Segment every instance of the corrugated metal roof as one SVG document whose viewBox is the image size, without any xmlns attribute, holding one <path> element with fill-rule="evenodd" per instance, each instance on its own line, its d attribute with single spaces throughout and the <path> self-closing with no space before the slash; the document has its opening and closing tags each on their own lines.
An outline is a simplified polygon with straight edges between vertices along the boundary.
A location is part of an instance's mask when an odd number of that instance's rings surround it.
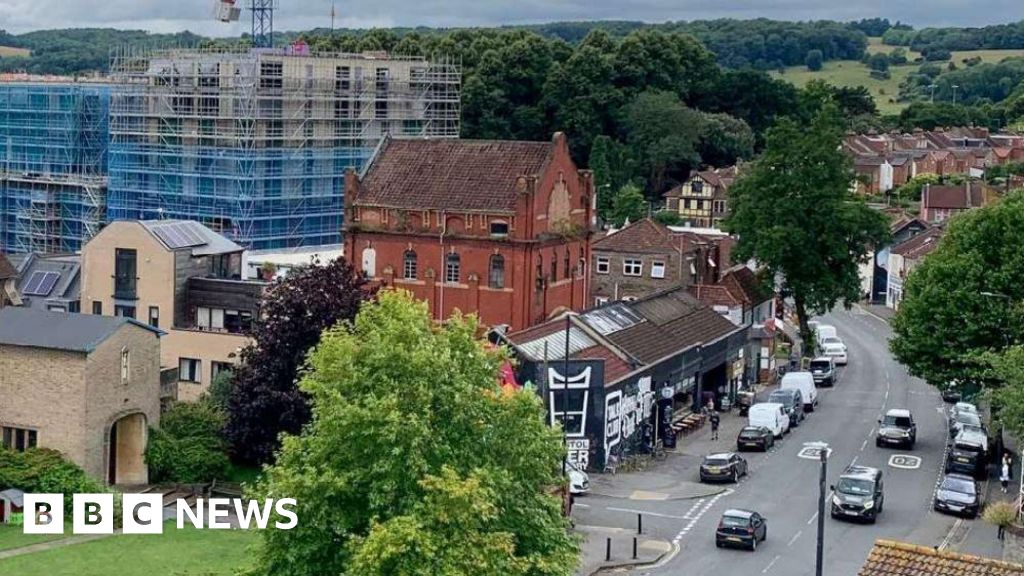
<svg viewBox="0 0 1024 576">
<path fill-rule="evenodd" d="M 604 336 L 626 329 L 645 320 L 626 304 L 619 302 L 581 314 L 581 319 L 597 332 Z"/>
<path fill-rule="evenodd" d="M 565 330 L 561 329 L 556 332 L 525 342 L 514 342 L 520 351 L 535 361 L 545 360 L 545 342 L 547 346 L 547 360 L 562 359 L 565 353 Z M 570 356 L 585 349 L 598 344 L 576 326 L 571 326 L 569 336 L 569 344 Z"/>
</svg>

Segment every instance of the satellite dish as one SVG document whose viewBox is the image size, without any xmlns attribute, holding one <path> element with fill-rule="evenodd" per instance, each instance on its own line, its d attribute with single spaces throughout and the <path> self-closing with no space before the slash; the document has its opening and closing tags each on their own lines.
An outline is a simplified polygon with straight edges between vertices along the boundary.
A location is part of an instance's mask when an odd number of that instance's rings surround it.
<svg viewBox="0 0 1024 576">
<path fill-rule="evenodd" d="M 222 22 L 228 23 L 238 21 L 240 17 L 241 10 L 242 9 L 236 6 L 236 0 L 215 0 L 214 10 L 216 19 Z"/>
</svg>

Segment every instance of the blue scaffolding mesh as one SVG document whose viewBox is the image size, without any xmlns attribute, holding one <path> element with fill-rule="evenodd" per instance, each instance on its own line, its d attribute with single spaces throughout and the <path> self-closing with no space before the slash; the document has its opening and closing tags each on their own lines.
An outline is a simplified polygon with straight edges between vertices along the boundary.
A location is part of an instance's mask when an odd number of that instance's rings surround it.
<svg viewBox="0 0 1024 576">
<path fill-rule="evenodd" d="M 0 84 L 0 252 L 70 252 L 79 250 L 82 244 L 98 231 L 105 219 L 107 150 L 109 141 L 108 123 L 109 87 L 103 84 L 39 82 L 10 82 Z"/>
</svg>

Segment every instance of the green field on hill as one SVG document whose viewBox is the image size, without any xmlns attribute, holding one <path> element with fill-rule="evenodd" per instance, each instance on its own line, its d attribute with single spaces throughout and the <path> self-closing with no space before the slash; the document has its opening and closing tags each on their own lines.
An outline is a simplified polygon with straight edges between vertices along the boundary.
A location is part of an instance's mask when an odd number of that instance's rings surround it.
<svg viewBox="0 0 1024 576">
<path fill-rule="evenodd" d="M 899 94 L 899 86 L 907 76 L 915 72 L 920 64 L 911 62 L 921 55 L 916 52 L 908 51 L 907 56 L 911 63 L 901 66 L 891 66 L 889 70 L 892 78 L 885 80 L 871 78 L 869 67 L 861 62 L 852 60 L 830 61 L 824 63 L 822 70 L 815 72 L 810 71 L 804 66 L 787 67 L 783 73 L 773 72 L 773 76 L 787 81 L 801 88 L 812 80 L 823 80 L 838 86 L 863 86 L 869 89 L 881 114 L 897 114 L 907 105 L 895 101 Z M 952 61 L 960 68 L 965 58 L 980 57 L 985 63 L 996 63 L 1007 57 L 1024 56 L 1024 50 L 995 50 L 957 51 L 952 53 Z M 882 44 L 880 38 L 870 38 L 868 49 L 868 53 L 890 53 L 895 47 Z M 948 62 L 939 62 L 941 66 L 946 66 Z"/>
<path fill-rule="evenodd" d="M 30 50 L 22 48 L 18 48 L 5 46 L 0 46 L 0 58 L 4 57 L 17 56 L 22 56 L 27 57 L 31 55 Z"/>
</svg>

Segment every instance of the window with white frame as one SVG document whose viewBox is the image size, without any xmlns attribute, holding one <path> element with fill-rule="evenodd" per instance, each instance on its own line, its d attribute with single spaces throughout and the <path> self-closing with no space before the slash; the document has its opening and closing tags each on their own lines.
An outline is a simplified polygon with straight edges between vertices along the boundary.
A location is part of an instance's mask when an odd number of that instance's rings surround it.
<svg viewBox="0 0 1024 576">
<path fill-rule="evenodd" d="M 643 266 L 642 260 L 628 258 L 623 260 L 623 275 L 628 276 L 642 276 Z"/>
<path fill-rule="evenodd" d="M 404 252 L 403 273 L 403 278 L 407 280 L 416 280 L 417 276 L 417 255 L 415 251 L 409 250 Z"/>
<path fill-rule="evenodd" d="M 121 382 L 124 383 L 128 382 L 130 371 L 130 351 L 127 347 L 121 349 L 121 361 L 120 366 Z"/>
<path fill-rule="evenodd" d="M 460 280 L 461 264 L 459 255 L 455 253 L 449 253 L 446 257 L 445 282 L 450 283 L 458 283 Z"/>
<path fill-rule="evenodd" d="M 608 303 L 609 299 L 606 297 L 596 297 L 595 300 L 595 306 L 601 306 Z"/>
<path fill-rule="evenodd" d="M 607 257 L 596 257 L 596 272 L 599 274 L 608 274 L 610 271 L 610 259 Z"/>
<path fill-rule="evenodd" d="M 179 381 L 198 383 L 201 382 L 201 360 L 189 358 L 179 358 Z"/>
<path fill-rule="evenodd" d="M 661 279 L 665 278 L 665 263 L 660 261 L 653 261 L 651 267 L 651 278 Z"/>
</svg>

